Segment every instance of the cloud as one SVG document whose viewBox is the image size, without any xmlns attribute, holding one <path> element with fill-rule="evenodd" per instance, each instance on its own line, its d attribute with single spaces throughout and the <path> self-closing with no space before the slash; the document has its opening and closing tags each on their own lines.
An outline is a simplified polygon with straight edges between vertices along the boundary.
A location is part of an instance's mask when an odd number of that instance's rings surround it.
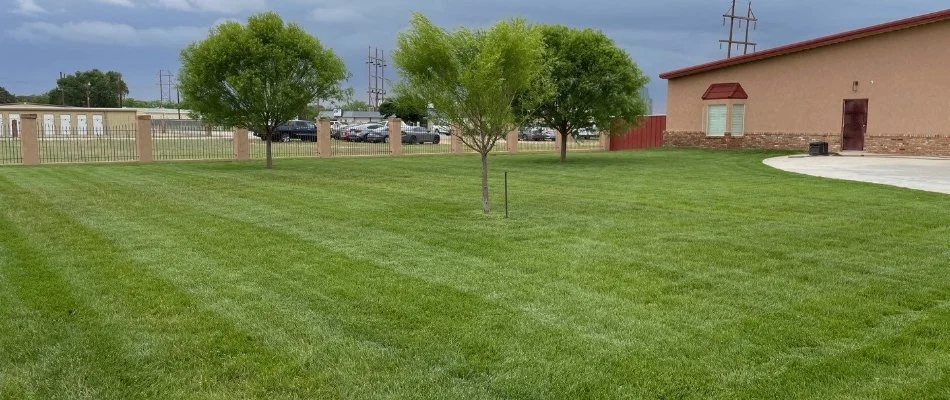
<svg viewBox="0 0 950 400">
<path fill-rule="evenodd" d="M 95 0 L 100 3 L 128 7 L 134 7 L 134 3 L 130 0 Z"/>
<path fill-rule="evenodd" d="M 16 8 L 12 12 L 17 14 L 26 15 L 34 15 L 48 12 L 34 0 L 15 0 Z"/>
<path fill-rule="evenodd" d="M 330 24 L 336 24 L 360 22 L 365 20 L 365 17 L 359 12 L 353 9 L 337 6 L 333 6 L 329 7 L 321 7 L 314 10 L 311 14 L 311 18 L 315 21 Z"/>
<path fill-rule="evenodd" d="M 93 45 L 109 45 L 127 47 L 169 47 L 180 46 L 204 37 L 208 33 L 208 28 L 183 26 L 156 28 L 138 28 L 125 24 L 97 21 L 84 21 L 59 24 L 54 24 L 43 22 L 34 22 L 24 23 L 18 28 L 9 32 L 14 37 L 21 40 L 38 42 L 43 41 L 61 41 L 83 43 Z"/>
<path fill-rule="evenodd" d="M 268 0 L 94 0 L 100 3 L 125 7 L 148 6 L 163 8 L 186 12 L 208 12 L 228 14 L 241 13 L 239 12 L 261 10 L 267 8 L 268 4 Z M 21 0 L 24 1 L 35 1 L 33 0 Z"/>
<path fill-rule="evenodd" d="M 197 11 L 223 13 L 231 14 L 245 11 L 266 9 L 267 5 L 267 0 L 151 0 L 148 2 L 164 7 L 182 11 Z"/>
</svg>

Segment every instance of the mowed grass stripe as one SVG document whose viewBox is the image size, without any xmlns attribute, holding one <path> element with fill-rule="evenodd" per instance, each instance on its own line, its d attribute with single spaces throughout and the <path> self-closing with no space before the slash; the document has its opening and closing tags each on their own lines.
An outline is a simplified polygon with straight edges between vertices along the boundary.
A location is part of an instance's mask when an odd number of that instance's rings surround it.
<svg viewBox="0 0 950 400">
<path fill-rule="evenodd" d="M 204 395 L 215 399 L 299 392 L 320 393 L 314 389 L 333 388 L 329 382 L 313 386 L 305 385 L 319 380 L 316 375 L 289 391 L 284 387 L 271 391 L 296 366 L 281 361 L 281 356 L 212 314 L 199 310 L 192 297 L 172 286 L 147 274 L 142 266 L 120 256 L 121 252 L 96 232 L 76 223 L 68 214 L 54 211 L 52 205 L 34 197 L 22 196 L 33 207 L 47 210 L 28 220 L 8 216 L 5 226 L 20 226 L 24 235 L 36 242 L 48 239 L 41 247 L 26 250 L 43 256 L 47 263 L 58 265 L 49 275 L 63 281 L 76 300 L 66 304 L 40 305 L 53 307 L 59 313 L 76 315 L 81 321 L 102 326 L 96 329 L 86 327 L 78 332 L 94 336 L 79 343 L 66 337 L 64 344 L 85 350 L 101 348 L 112 341 L 114 345 L 63 369 L 63 379 L 114 377 L 114 381 L 100 383 L 91 398 L 115 397 Z M 80 397 L 70 387 L 69 382 L 54 381 L 49 394 L 40 397 Z M 47 293 L 52 299 L 69 298 L 56 293 Z M 31 270 L 25 277 L 36 278 L 36 272 Z M 75 368 L 88 365 L 88 370 Z M 82 256 L 75 256 L 80 248 Z M 261 368 L 247 368 L 256 364 Z"/>
</svg>

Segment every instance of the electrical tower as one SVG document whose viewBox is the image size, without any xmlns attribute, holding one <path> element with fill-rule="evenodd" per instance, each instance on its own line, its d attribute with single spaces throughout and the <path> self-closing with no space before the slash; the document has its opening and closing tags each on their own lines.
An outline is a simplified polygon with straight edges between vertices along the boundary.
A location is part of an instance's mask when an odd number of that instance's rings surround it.
<svg viewBox="0 0 950 400">
<path fill-rule="evenodd" d="M 162 105 L 173 102 L 172 95 L 172 90 L 177 87 L 173 82 L 173 74 L 169 71 L 160 70 L 159 74 L 159 81 L 158 85 L 160 89 L 160 95 L 159 100 Z"/>
<path fill-rule="evenodd" d="M 723 25 L 725 26 L 728 19 L 729 29 L 729 36 L 727 40 L 719 40 L 720 44 L 720 49 L 724 42 L 727 46 L 727 59 L 732 57 L 733 44 L 735 45 L 737 53 L 741 46 L 743 51 L 743 55 L 748 54 L 749 45 L 753 47 L 753 53 L 758 43 L 750 42 L 750 25 L 753 30 L 757 28 L 757 19 L 752 9 L 751 0 L 748 4 L 747 14 L 744 16 L 737 14 L 736 5 L 736 0 L 732 0 L 732 6 L 726 14 L 723 14 Z M 735 28 L 742 29 L 743 21 L 745 21 L 745 33 L 744 40 L 740 40 L 736 39 L 736 35 Z"/>
<path fill-rule="evenodd" d="M 376 110 L 385 99 L 386 94 L 385 85 L 385 70 L 387 65 L 385 60 L 384 51 L 378 48 L 369 47 L 367 60 L 368 76 L 368 104 L 372 110 Z"/>
</svg>

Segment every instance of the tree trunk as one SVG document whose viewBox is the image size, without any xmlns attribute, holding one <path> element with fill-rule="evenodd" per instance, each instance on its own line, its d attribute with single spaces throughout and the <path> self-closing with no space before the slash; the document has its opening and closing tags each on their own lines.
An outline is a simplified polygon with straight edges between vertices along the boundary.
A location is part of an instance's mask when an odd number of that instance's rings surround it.
<svg viewBox="0 0 950 400">
<path fill-rule="evenodd" d="M 488 182 L 488 164 L 487 159 L 488 155 L 486 151 L 481 154 L 481 162 L 482 172 L 481 176 L 482 180 L 482 195 L 483 211 L 486 215 L 490 213 L 489 191 Z"/>
<path fill-rule="evenodd" d="M 561 136 L 560 157 L 560 162 L 566 162 L 567 151 L 568 143 L 568 133 L 566 129 L 558 131 Z"/>
<path fill-rule="evenodd" d="M 266 147 L 266 169 L 273 169 L 272 148 L 272 144 L 273 134 L 268 131 L 266 143 L 265 149 Z"/>
</svg>

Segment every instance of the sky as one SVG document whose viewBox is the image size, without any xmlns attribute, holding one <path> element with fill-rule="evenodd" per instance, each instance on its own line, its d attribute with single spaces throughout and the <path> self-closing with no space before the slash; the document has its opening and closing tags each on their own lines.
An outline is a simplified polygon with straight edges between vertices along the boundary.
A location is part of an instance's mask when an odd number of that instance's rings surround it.
<svg viewBox="0 0 950 400">
<path fill-rule="evenodd" d="M 648 86 L 657 113 L 665 112 L 666 86 L 659 73 L 723 58 L 726 54 L 717 41 L 727 36 L 722 17 L 732 0 L 335 0 L 0 0 L 0 34 L 4 48 L 0 57 L 0 85 L 17 94 L 36 94 L 52 89 L 60 72 L 68 73 L 95 68 L 122 72 L 129 86 L 131 98 L 159 99 L 159 70 L 178 72 L 180 48 L 206 37 L 211 26 L 230 19 L 241 21 L 256 12 L 272 10 L 307 30 L 343 59 L 353 76 L 345 85 L 353 87 L 356 99 L 365 99 L 367 86 L 366 55 L 368 46 L 380 47 L 387 52 L 393 48 L 397 33 L 407 28 L 411 12 L 421 12 L 445 28 L 487 26 L 500 19 L 521 16 L 532 22 L 565 24 L 574 27 L 590 27 L 604 32 L 629 54 L 650 79 Z M 752 5 L 760 24 L 751 35 L 759 50 L 944 9 L 950 4 L 945 0 L 755 0 Z M 738 0 L 740 10 L 746 9 L 747 0 Z M 394 76 L 394 70 L 388 68 L 386 76 Z"/>
</svg>

